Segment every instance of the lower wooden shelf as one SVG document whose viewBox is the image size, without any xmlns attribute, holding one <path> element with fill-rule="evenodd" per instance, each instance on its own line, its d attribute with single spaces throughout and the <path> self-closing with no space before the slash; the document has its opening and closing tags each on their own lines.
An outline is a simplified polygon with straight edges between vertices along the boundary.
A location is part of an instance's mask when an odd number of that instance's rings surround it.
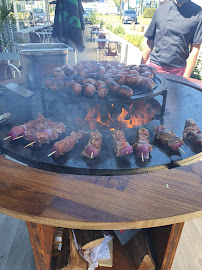
<svg viewBox="0 0 202 270">
<path fill-rule="evenodd" d="M 115 234 L 113 240 L 113 267 L 97 267 L 98 270 L 144 270 L 170 270 L 171 268 L 184 223 L 179 223 L 171 225 L 146 229 L 143 229 L 139 232 L 125 245 L 121 245 Z M 27 222 L 29 232 L 37 268 L 39 270 L 88 270 L 88 263 L 81 257 L 76 249 L 73 239 L 72 233 L 70 229 L 63 229 L 63 246 L 61 254 L 58 256 L 51 258 L 51 251 L 55 227 Z"/>
</svg>

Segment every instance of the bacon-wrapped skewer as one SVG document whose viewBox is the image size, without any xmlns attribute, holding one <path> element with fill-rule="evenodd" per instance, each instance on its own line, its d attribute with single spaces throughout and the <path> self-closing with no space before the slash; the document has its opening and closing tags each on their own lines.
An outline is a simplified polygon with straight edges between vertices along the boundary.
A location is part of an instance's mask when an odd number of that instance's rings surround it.
<svg viewBox="0 0 202 270">
<path fill-rule="evenodd" d="M 85 147 L 82 153 L 82 156 L 85 156 L 89 158 L 94 158 L 98 156 L 99 156 L 101 150 L 102 142 L 102 135 L 96 130 L 91 132 L 90 133 L 90 137 L 88 143 Z"/>
<path fill-rule="evenodd" d="M 124 132 L 121 130 L 116 130 L 112 132 L 113 139 L 113 143 L 115 151 L 117 157 L 128 155 L 132 153 L 133 152 L 133 148 L 132 147 L 126 140 Z"/>
<path fill-rule="evenodd" d="M 185 125 L 183 133 L 183 138 L 186 139 L 190 139 L 193 143 L 198 144 L 202 146 L 202 134 L 199 128 L 196 123 L 195 123 L 193 119 L 187 119 L 185 123 Z"/>
<path fill-rule="evenodd" d="M 155 134 L 156 138 L 160 140 L 161 143 L 166 144 L 174 151 L 179 151 L 181 146 L 184 145 L 184 141 L 179 137 L 175 135 L 173 131 L 170 131 L 165 128 L 165 126 L 161 125 L 157 126 L 155 126 L 154 129 Z"/>
<path fill-rule="evenodd" d="M 149 159 L 149 154 L 152 150 L 152 146 L 149 142 L 149 131 L 147 129 L 143 128 L 139 128 L 136 135 L 135 141 L 133 145 L 133 147 L 135 151 L 135 153 L 138 158 L 142 158 L 142 161 L 144 161 L 144 159 Z"/>
<path fill-rule="evenodd" d="M 78 144 L 79 139 L 81 139 L 85 136 L 86 132 L 82 130 L 79 130 L 77 133 L 73 131 L 71 134 L 62 140 L 58 141 L 54 144 L 52 149 L 52 153 L 47 156 L 49 156 L 54 155 L 52 156 L 58 157 L 69 151 L 71 151 L 74 147 L 77 142 Z"/>
</svg>

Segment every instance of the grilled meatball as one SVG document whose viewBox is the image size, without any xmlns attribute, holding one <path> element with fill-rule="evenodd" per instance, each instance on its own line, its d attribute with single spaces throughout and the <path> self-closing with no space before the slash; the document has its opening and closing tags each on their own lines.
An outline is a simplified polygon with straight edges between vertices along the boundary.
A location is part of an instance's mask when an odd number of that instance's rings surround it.
<svg viewBox="0 0 202 270">
<path fill-rule="evenodd" d="M 119 94 L 126 97 L 131 97 L 133 94 L 133 90 L 127 86 L 123 85 L 121 86 L 117 89 L 118 93 Z"/>
<path fill-rule="evenodd" d="M 108 89 L 106 85 L 100 85 L 97 90 L 98 94 L 101 98 L 103 98 L 107 97 L 108 93 Z"/>
<path fill-rule="evenodd" d="M 85 78 L 77 76 L 74 76 L 72 77 L 75 82 L 81 84 L 84 82 Z"/>
<path fill-rule="evenodd" d="M 83 84 L 83 89 L 85 94 L 89 96 L 92 96 L 95 92 L 96 89 L 95 86 L 92 85 L 88 83 L 84 83 L 86 84 Z"/>
<path fill-rule="evenodd" d="M 88 70 L 84 69 L 82 70 L 80 70 L 78 74 L 79 74 L 80 77 L 82 77 L 86 78 L 88 75 Z"/>
<path fill-rule="evenodd" d="M 51 86 L 54 82 L 55 81 L 54 78 L 47 78 L 44 83 L 47 88 L 51 88 Z"/>
<path fill-rule="evenodd" d="M 58 67 L 54 69 L 53 72 L 54 76 L 60 75 L 64 75 L 64 71 L 60 68 L 62 67 Z"/>
<path fill-rule="evenodd" d="M 64 87 L 64 81 L 62 80 L 54 80 L 54 82 L 50 85 L 50 89 L 54 91 L 57 90 L 63 89 Z"/>
<path fill-rule="evenodd" d="M 125 82 L 125 77 L 126 76 L 122 75 L 118 74 L 120 75 L 113 75 L 112 77 L 116 83 L 120 84 L 124 84 Z"/>
<path fill-rule="evenodd" d="M 143 78 L 142 84 L 142 88 L 143 87 L 148 90 L 152 90 L 154 88 L 155 84 L 155 83 L 152 79 L 148 78 Z"/>
<path fill-rule="evenodd" d="M 94 85 L 94 86 L 98 88 L 100 85 L 106 85 L 106 83 L 105 82 L 101 80 L 97 80 Z"/>
<path fill-rule="evenodd" d="M 82 86 L 78 83 L 75 83 L 71 84 L 69 88 L 74 92 L 72 93 L 76 93 L 74 94 L 79 95 L 80 94 L 82 90 Z"/>
<path fill-rule="evenodd" d="M 73 77 L 69 77 L 65 79 L 64 82 L 64 87 L 67 88 L 71 85 L 74 84 L 74 80 L 71 78 Z"/>
<path fill-rule="evenodd" d="M 145 78 L 151 78 L 151 80 L 154 76 L 153 73 L 149 72 L 144 72 L 146 73 L 141 73 L 141 76 Z"/>
<path fill-rule="evenodd" d="M 137 86 L 141 84 L 143 77 L 138 75 L 132 74 L 131 75 L 127 75 L 125 78 L 126 84 L 132 86 Z"/>
<path fill-rule="evenodd" d="M 88 79 L 85 79 L 83 83 L 89 83 L 90 84 L 95 85 L 95 80 L 91 78 L 86 78 Z"/>
<path fill-rule="evenodd" d="M 110 91 L 114 92 L 118 92 L 118 88 L 121 86 L 114 81 L 110 81 L 107 85 L 109 86 L 107 87 L 111 90 Z"/>
</svg>

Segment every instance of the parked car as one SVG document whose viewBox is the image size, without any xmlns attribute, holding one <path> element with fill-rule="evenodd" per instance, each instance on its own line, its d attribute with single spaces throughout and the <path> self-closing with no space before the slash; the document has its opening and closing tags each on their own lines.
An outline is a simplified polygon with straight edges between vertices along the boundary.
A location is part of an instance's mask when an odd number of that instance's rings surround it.
<svg viewBox="0 0 202 270">
<path fill-rule="evenodd" d="M 92 9 L 84 9 L 83 15 L 84 23 L 88 24 L 89 22 L 90 24 L 91 19 L 91 15 L 93 11 Z"/>
<path fill-rule="evenodd" d="M 133 22 L 137 23 L 137 15 L 135 11 L 136 10 L 128 9 L 130 10 L 125 10 L 123 16 L 122 20 L 123 24 L 127 23 L 131 23 Z"/>
<path fill-rule="evenodd" d="M 33 8 L 33 12 L 34 18 L 37 23 L 43 23 L 45 22 L 45 18 L 46 14 L 44 10 L 41 8 Z"/>
</svg>

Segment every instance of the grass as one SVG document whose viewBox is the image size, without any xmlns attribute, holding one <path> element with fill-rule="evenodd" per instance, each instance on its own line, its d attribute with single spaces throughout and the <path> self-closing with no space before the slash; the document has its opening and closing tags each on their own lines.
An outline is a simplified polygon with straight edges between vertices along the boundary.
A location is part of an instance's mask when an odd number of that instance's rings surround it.
<svg viewBox="0 0 202 270">
<path fill-rule="evenodd" d="M 102 20 L 106 23 L 110 23 L 112 24 L 117 23 L 121 23 L 122 21 L 122 16 L 121 19 L 119 15 L 105 15 L 97 14 L 97 18 L 100 20 Z M 145 25 L 149 25 L 151 21 L 151 19 L 143 18 L 142 16 L 138 16 L 138 23 L 141 24 Z"/>
</svg>

